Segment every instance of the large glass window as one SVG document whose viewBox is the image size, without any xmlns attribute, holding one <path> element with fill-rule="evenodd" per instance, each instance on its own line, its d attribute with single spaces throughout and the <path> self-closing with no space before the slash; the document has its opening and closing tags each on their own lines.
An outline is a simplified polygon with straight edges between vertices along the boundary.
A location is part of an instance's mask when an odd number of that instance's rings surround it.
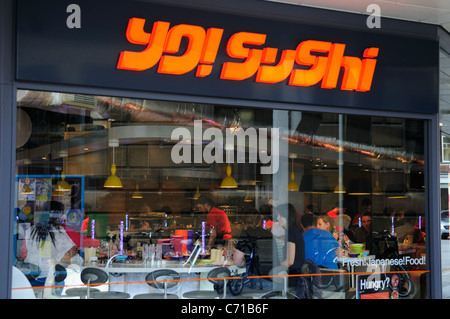
<svg viewBox="0 0 450 319">
<path fill-rule="evenodd" d="M 424 298 L 426 265 L 425 258 L 424 120 L 243 107 L 238 105 L 221 105 L 19 90 L 17 96 L 16 198 L 15 271 L 27 277 L 21 287 L 13 287 L 13 294 L 24 296 L 75 298 L 143 298 L 157 293 L 161 299 L 173 295 L 179 298 L 206 298 L 203 291 L 218 298 L 234 296 L 302 298 L 311 295 L 326 298 Z M 312 279 L 317 284 L 312 291 L 305 291 L 300 281 Z M 102 285 L 90 287 L 96 277 Z M 295 276 L 311 272 L 312 277 Z M 156 275 L 162 271 L 166 271 L 165 278 Z"/>
<path fill-rule="evenodd" d="M 450 77 L 449 73 L 450 67 L 450 59 L 446 51 L 441 49 L 440 52 L 440 82 L 439 93 L 440 97 L 439 108 L 439 115 L 441 143 L 440 180 L 440 186 L 441 200 L 440 205 L 441 209 L 440 213 L 441 227 L 441 252 L 442 274 L 442 298 L 450 298 L 450 274 L 449 270 L 450 260 L 449 229 L 449 218 L 448 213 L 450 197 L 449 189 L 450 155 L 449 149 L 450 133 L 450 108 L 449 97 Z"/>
</svg>

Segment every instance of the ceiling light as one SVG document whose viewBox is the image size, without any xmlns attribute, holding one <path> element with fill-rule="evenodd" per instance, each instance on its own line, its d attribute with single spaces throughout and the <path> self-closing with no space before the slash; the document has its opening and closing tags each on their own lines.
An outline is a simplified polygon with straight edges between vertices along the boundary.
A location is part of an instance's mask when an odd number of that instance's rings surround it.
<svg viewBox="0 0 450 319">
<path fill-rule="evenodd" d="M 232 170 L 230 165 L 228 165 L 227 168 L 227 176 L 223 179 L 221 183 L 220 188 L 237 188 L 238 186 L 235 180 L 231 175 Z"/>
</svg>

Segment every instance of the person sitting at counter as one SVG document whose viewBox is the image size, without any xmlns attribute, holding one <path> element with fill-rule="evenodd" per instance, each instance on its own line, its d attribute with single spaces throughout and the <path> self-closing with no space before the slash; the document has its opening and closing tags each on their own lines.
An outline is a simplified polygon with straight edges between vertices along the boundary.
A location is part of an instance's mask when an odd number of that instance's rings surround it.
<svg viewBox="0 0 450 319">
<path fill-rule="evenodd" d="M 231 228 L 228 217 L 224 211 L 216 207 L 213 201 L 209 197 L 202 195 L 196 200 L 196 206 L 199 212 L 207 214 L 207 218 L 206 222 L 207 226 L 211 229 L 211 233 L 209 239 L 209 246 L 212 247 L 216 245 L 220 245 L 225 246 L 226 242 L 232 238 L 231 233 Z"/>
<path fill-rule="evenodd" d="M 235 248 L 233 255 L 233 261 L 236 266 L 241 267 L 245 267 L 250 260 L 251 262 L 249 271 L 251 275 L 259 276 L 264 275 L 268 275 L 270 268 L 272 268 L 273 254 L 274 249 L 273 248 L 272 233 L 261 226 L 262 218 L 255 208 L 256 214 L 244 218 L 242 226 L 242 230 Z M 255 288 L 256 283 L 260 283 L 261 288 L 271 286 L 271 282 L 260 278 L 252 278 L 249 282 L 250 288 Z M 252 254 L 252 249 L 255 252 Z"/>
<path fill-rule="evenodd" d="M 372 231 L 372 215 L 370 212 L 366 212 L 362 214 L 361 221 L 361 227 L 359 227 L 355 230 L 354 234 L 355 242 L 358 243 L 365 243 L 366 245 L 366 249 L 370 250 Z"/>
<path fill-rule="evenodd" d="M 353 229 L 360 226 L 360 220 L 363 214 L 367 212 L 367 213 L 371 213 L 372 211 L 372 204 L 370 200 L 371 199 L 365 198 L 362 202 L 361 212 L 357 213 L 353 218 L 351 225 L 353 227 L 355 227 Z"/>
<path fill-rule="evenodd" d="M 334 223 L 334 219 L 327 214 L 322 214 L 317 217 L 317 228 L 318 228 L 329 231 L 334 237 L 337 241 L 338 238 L 338 235 L 335 228 Z"/>
<path fill-rule="evenodd" d="M 339 254 L 339 244 L 332 234 L 328 231 L 323 229 L 317 228 L 317 218 L 312 214 L 304 214 L 301 218 L 301 224 L 304 231 L 303 236 L 305 244 L 305 259 L 310 259 L 317 265 L 331 269 L 338 269 L 336 259 L 337 254 Z"/>
</svg>

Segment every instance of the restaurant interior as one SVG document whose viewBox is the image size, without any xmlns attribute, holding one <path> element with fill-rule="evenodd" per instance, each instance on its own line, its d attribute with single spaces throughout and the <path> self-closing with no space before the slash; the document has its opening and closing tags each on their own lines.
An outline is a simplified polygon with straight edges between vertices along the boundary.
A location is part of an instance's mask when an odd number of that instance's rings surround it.
<svg viewBox="0 0 450 319">
<path fill-rule="evenodd" d="M 280 107 L 274 108 L 199 103 L 26 90 L 17 90 L 16 178 L 17 204 L 17 248 L 25 229 L 37 221 L 46 201 L 55 200 L 63 202 L 66 208 L 66 224 L 86 237 L 104 242 L 113 241 L 129 259 L 123 263 L 142 260 L 142 251 L 145 244 L 164 242 L 185 230 L 192 230 L 193 242 L 200 239 L 205 216 L 197 211 L 195 203 L 200 194 L 209 196 L 227 214 L 232 230 L 233 239 L 239 240 L 244 217 L 262 215 L 264 223 L 277 222 L 276 207 L 287 202 L 295 207 L 298 220 L 312 208 L 313 215 L 327 214 L 339 200 L 344 203 L 348 215 L 352 218 L 361 212 L 363 200 L 370 199 L 372 206 L 372 229 L 379 232 L 386 231 L 395 237 L 394 220 L 397 212 L 415 211 L 415 222 L 425 223 L 425 138 L 423 134 L 425 121 L 407 118 L 314 112 L 314 106 L 305 106 L 306 111 Z M 172 135 L 176 128 L 185 128 L 194 135 L 194 123 L 202 123 L 202 131 L 212 127 L 224 133 L 244 131 L 253 128 L 261 134 L 265 128 L 269 132 L 264 143 L 252 144 L 255 140 L 245 139 L 244 162 L 227 162 L 224 156 L 230 145 L 223 140 L 223 161 L 216 156 L 215 161 L 195 160 L 195 151 L 212 145 L 210 139 L 197 141 Z M 261 152 L 271 156 L 273 165 L 276 155 L 280 167 L 272 174 L 262 174 L 261 168 L 269 164 L 261 162 Z M 174 152 L 176 146 L 192 150 L 189 161 L 174 163 Z M 94 253 L 100 264 L 107 261 L 112 255 L 98 250 Z M 263 213 L 260 209 L 269 202 L 275 211 Z M 237 155 L 240 150 L 235 139 L 230 148 Z M 272 139 L 274 128 L 279 129 L 279 140 Z M 87 229 L 82 226 L 83 219 L 89 221 Z M 416 243 L 408 242 L 408 249 Z M 20 249 L 15 252 L 18 259 Z M 419 296 L 421 289 L 415 289 Z"/>
</svg>

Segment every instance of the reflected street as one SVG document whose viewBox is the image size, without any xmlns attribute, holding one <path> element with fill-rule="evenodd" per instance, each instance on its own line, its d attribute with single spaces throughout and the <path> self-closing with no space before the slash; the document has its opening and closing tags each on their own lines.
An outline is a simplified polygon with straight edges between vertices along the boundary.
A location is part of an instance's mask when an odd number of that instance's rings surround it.
<svg viewBox="0 0 450 319">
<path fill-rule="evenodd" d="M 442 298 L 445 299 L 450 299 L 450 240 L 441 240 L 442 260 Z"/>
</svg>

